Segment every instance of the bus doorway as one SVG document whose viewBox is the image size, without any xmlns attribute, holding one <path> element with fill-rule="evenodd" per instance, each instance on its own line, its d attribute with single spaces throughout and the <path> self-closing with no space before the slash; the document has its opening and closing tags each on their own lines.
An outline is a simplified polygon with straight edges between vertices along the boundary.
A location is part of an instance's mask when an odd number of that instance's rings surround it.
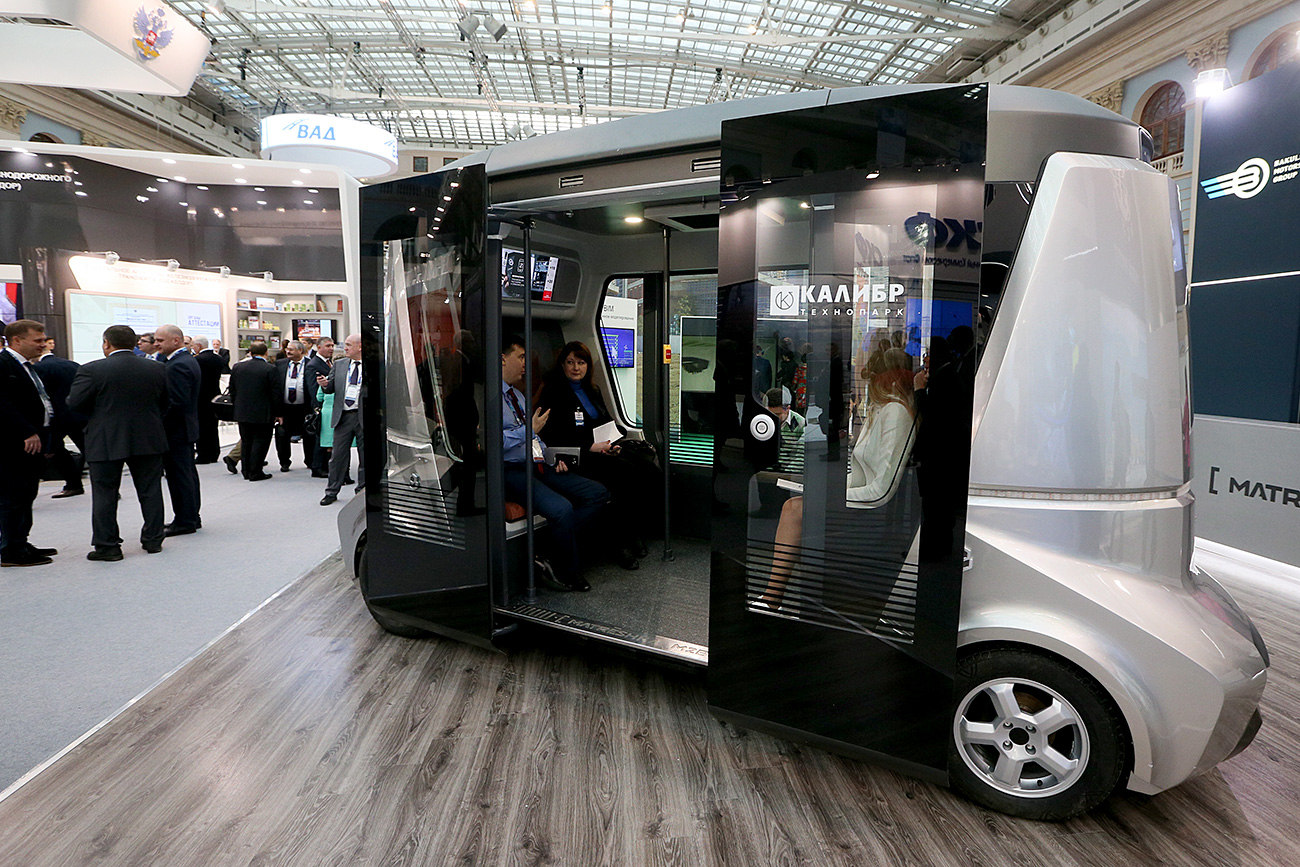
<svg viewBox="0 0 1300 867">
<path fill-rule="evenodd" d="M 611 502 L 576 534 L 583 579 L 590 591 L 559 588 L 531 563 L 552 559 L 560 542 L 550 521 L 530 513 L 530 497 L 517 490 L 508 494 L 503 567 L 505 581 L 494 612 L 501 620 L 558 629 L 694 664 L 707 661 L 708 523 L 708 485 L 699 485 L 680 518 L 681 500 L 673 494 L 682 470 L 677 464 L 680 355 L 672 352 L 674 323 L 667 286 L 697 285 L 701 271 L 712 288 L 716 247 L 696 240 L 678 241 L 671 228 L 641 215 L 676 209 L 624 201 L 584 207 L 562 200 L 527 211 L 497 205 L 490 216 L 500 256 L 502 350 L 508 342 L 522 341 L 526 365 L 515 394 L 521 419 L 544 411 L 549 419 L 538 432 L 549 465 L 595 479 L 608 488 Z M 577 347 L 591 359 L 589 374 L 580 384 L 565 381 L 564 355 Z M 679 250 L 689 274 L 673 273 Z M 525 476 L 527 484 L 536 485 L 550 470 Z M 504 424 L 516 410 L 507 402 L 502 409 Z M 612 440 L 616 456 L 597 445 Z M 711 465 L 711 441 L 703 469 Z M 701 464 L 698 446 L 689 453 Z"/>
</svg>

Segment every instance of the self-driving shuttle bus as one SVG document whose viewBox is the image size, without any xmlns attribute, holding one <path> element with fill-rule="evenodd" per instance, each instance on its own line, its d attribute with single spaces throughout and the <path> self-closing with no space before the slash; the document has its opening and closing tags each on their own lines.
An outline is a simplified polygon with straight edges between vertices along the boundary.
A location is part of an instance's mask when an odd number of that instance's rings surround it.
<svg viewBox="0 0 1300 867">
<path fill-rule="evenodd" d="M 1119 785 L 1148 794 L 1169 788 L 1243 749 L 1257 732 L 1268 654 L 1254 626 L 1212 578 L 1192 566 L 1191 431 L 1182 232 L 1174 186 L 1148 164 L 1149 138 L 1136 124 L 1076 97 L 1034 89 L 983 85 L 844 88 L 681 109 L 512 142 L 424 175 L 362 190 L 363 407 L 368 487 L 339 518 L 344 550 L 375 620 L 398 635 L 439 634 L 492 647 L 521 634 L 558 631 L 707 669 L 710 710 L 720 718 L 948 783 L 984 805 L 1022 816 L 1057 819 L 1093 807 Z M 591 348 L 592 377 L 639 483 L 621 490 L 577 536 L 589 592 L 557 589 L 536 564 L 551 547 L 546 519 L 506 495 L 501 384 L 509 334 L 525 342 L 522 418 L 529 419 L 560 348 L 575 340 Z M 604 543 L 631 530 L 651 538 L 638 570 L 619 568 Z M 582 455 L 538 455 L 581 474 Z"/>
</svg>

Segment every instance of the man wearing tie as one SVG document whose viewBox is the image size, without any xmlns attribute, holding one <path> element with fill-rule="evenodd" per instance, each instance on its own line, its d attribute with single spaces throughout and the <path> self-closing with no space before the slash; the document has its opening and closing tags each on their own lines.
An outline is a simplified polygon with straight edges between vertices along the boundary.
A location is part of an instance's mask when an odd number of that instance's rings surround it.
<svg viewBox="0 0 1300 867">
<path fill-rule="evenodd" d="M 47 337 L 44 353 L 35 364 L 35 368 L 55 409 L 50 440 L 50 461 L 53 469 L 64 478 L 64 488 L 51 498 L 65 498 L 84 494 L 83 469 L 66 448 L 64 438 L 71 438 L 84 460 L 84 439 L 85 417 L 68 409 L 66 399 L 80 365 L 74 361 L 54 355 L 54 338 Z"/>
<path fill-rule="evenodd" d="M 314 377 L 310 375 L 308 362 L 304 355 L 304 346 L 299 340 L 291 340 L 285 346 L 287 358 L 276 361 L 276 367 L 282 380 L 283 422 L 276 430 L 275 441 L 281 472 L 290 472 L 292 436 L 299 436 L 302 444 L 304 464 L 310 469 L 313 465 L 316 446 L 316 437 L 304 429 L 304 421 L 314 407 L 317 384 Z"/>
<path fill-rule="evenodd" d="M 5 327 L 6 348 L 0 352 L 0 459 L 4 462 L 0 475 L 0 566 L 33 566 L 51 563 L 56 550 L 37 548 L 28 543 L 32 522 L 32 505 L 37 496 L 54 412 L 54 407 L 32 362 L 43 353 L 45 345 L 44 325 L 33 320 L 19 319 Z"/>
<path fill-rule="evenodd" d="M 184 346 L 184 334 L 178 326 L 169 324 L 158 329 L 155 334 L 161 359 L 165 364 L 169 395 L 169 403 L 163 419 L 168 439 L 168 450 L 164 455 L 164 465 L 173 512 L 173 520 L 166 528 L 165 533 L 168 537 L 194 533 L 200 526 L 201 490 L 195 459 L 195 444 L 199 437 L 198 406 L 202 375 L 198 363 Z"/>
<path fill-rule="evenodd" d="M 344 344 L 345 357 L 334 363 L 328 377 L 318 375 L 317 382 L 325 393 L 335 394 L 331 423 L 334 433 L 334 443 L 325 495 L 319 503 L 323 506 L 327 506 L 337 501 L 337 496 L 350 469 L 351 441 L 356 438 L 359 456 L 356 491 L 360 491 L 365 486 L 364 445 L 361 408 L 363 396 L 363 387 L 360 333 L 348 335 Z"/>
</svg>

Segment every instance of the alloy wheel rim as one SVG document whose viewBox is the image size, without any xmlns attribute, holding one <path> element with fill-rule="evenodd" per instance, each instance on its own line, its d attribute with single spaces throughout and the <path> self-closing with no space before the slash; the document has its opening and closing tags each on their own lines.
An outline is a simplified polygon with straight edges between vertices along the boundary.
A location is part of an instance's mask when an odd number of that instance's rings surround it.
<svg viewBox="0 0 1300 867">
<path fill-rule="evenodd" d="M 971 689 L 960 702 L 954 718 L 953 737 L 965 765 L 985 784 L 1001 792 L 1023 798 L 1041 798 L 1056 795 L 1077 783 L 1087 768 L 1090 752 L 1090 737 L 1080 714 L 1061 694 L 1043 684 L 1027 679 L 1002 677 L 989 680 Z"/>
</svg>

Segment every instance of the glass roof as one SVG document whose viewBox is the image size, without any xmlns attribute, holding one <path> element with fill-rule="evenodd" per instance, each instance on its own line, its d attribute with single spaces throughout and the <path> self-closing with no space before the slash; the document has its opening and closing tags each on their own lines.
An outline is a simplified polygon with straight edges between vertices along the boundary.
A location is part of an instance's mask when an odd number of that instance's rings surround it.
<svg viewBox="0 0 1300 867">
<path fill-rule="evenodd" d="M 846 0 L 398 0 L 170 0 L 173 7 L 210 35 L 216 46 L 196 85 L 254 118 L 285 110 L 339 114 L 384 125 L 405 144 L 471 150 L 513 139 L 668 108 L 823 87 L 956 80 L 976 69 L 975 60 L 1000 49 L 1061 6 L 1064 0 L 892 0 L 874 3 Z"/>
</svg>

